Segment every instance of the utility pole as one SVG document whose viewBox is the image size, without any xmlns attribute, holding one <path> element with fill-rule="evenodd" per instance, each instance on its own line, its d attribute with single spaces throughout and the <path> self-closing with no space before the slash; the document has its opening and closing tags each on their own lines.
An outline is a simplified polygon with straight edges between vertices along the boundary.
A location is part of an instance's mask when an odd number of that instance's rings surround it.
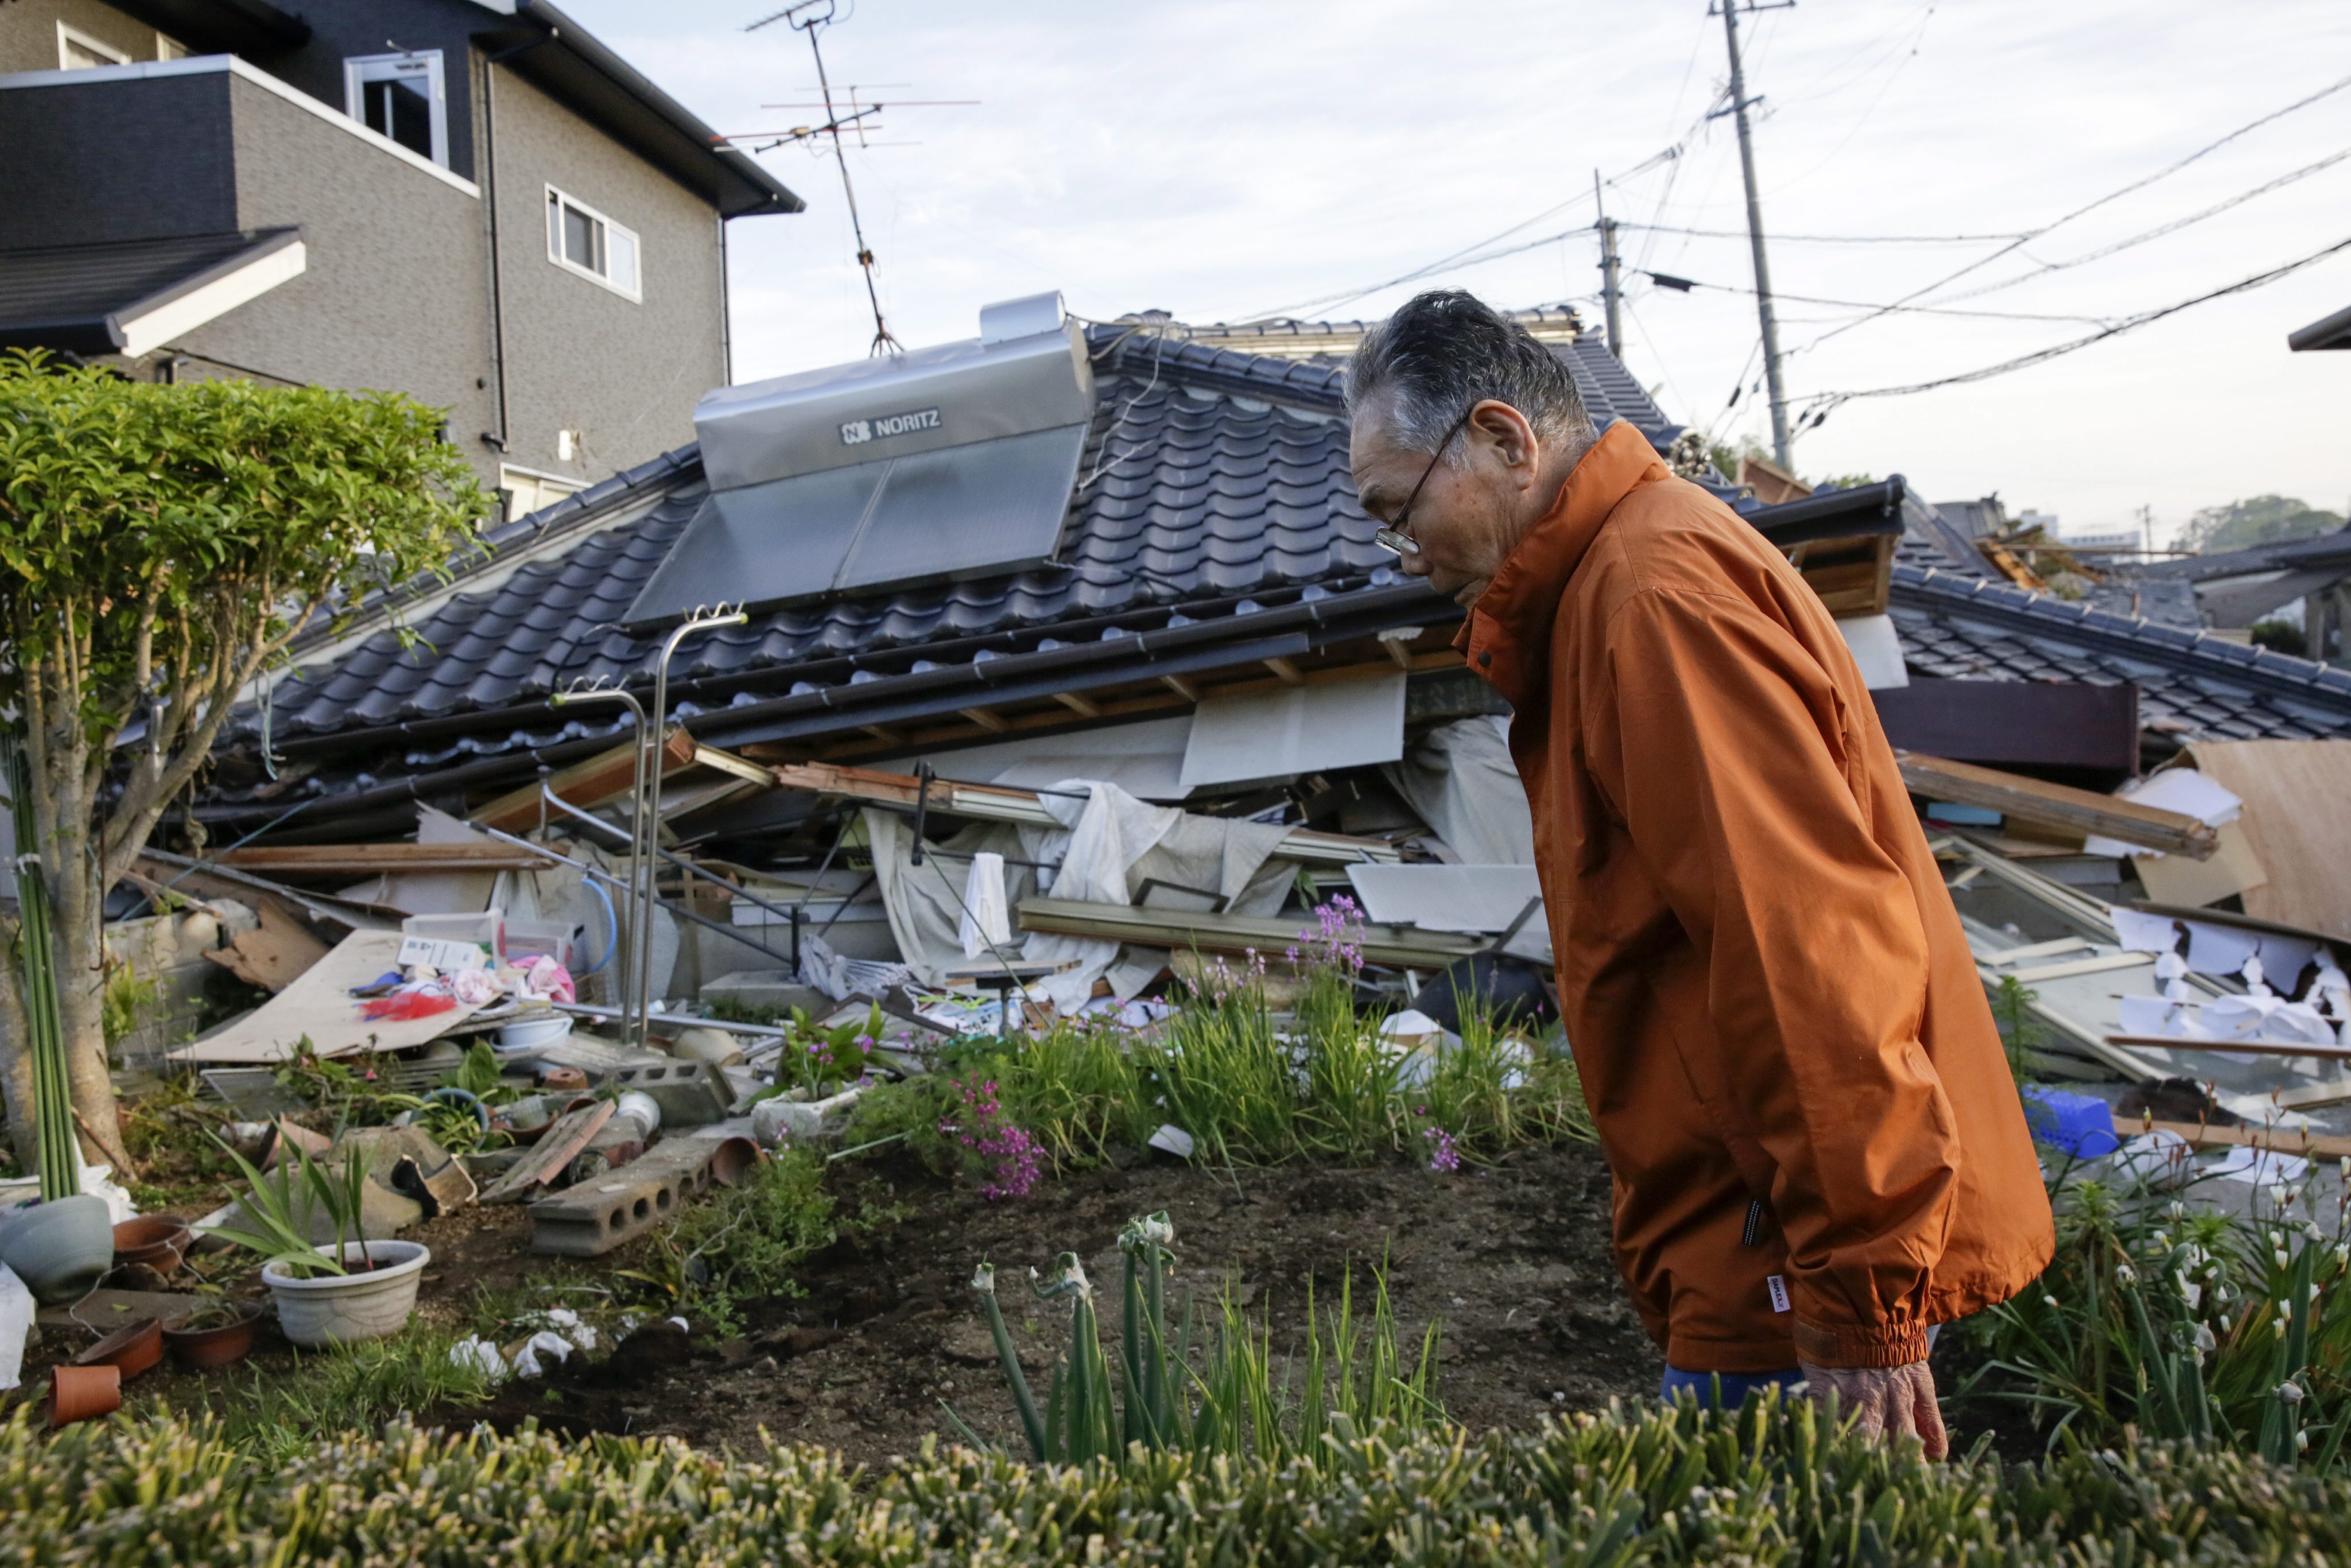
<svg viewBox="0 0 2351 1568">
<path fill-rule="evenodd" d="M 1746 94 L 1736 18 L 1740 9 L 1738 0 L 1718 0 L 1726 27 L 1729 68 L 1730 113 L 1734 114 L 1743 174 L 1764 362 L 1769 395 L 1775 463 L 1785 471 L 1793 471 L 1776 319 L 1774 314 L 1752 146 L 1749 99 Z M 1795 0 L 1782 0 L 1781 5 L 1748 5 L 1749 11 L 1791 7 Z"/>
<path fill-rule="evenodd" d="M 1621 295 L 1616 222 L 1605 214 L 1599 171 L 1595 168 L 1593 172 L 1596 209 L 1602 245 L 1603 297 L 1604 305 L 1607 343 L 1611 353 L 1622 361 Z"/>
</svg>

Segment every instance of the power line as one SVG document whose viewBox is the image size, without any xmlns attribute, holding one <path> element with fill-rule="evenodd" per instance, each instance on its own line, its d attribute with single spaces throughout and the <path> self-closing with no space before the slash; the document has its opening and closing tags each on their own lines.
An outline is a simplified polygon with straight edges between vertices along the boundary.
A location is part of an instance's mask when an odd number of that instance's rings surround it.
<svg viewBox="0 0 2351 1568">
<path fill-rule="evenodd" d="M 1400 276 L 1361 287 L 1258 312 L 1245 319 L 1239 325 L 1292 318 L 1302 312 L 1330 309 L 1390 288 L 1419 280 L 1458 265 L 1474 265 L 1491 256 L 1463 261 L 1481 249 L 1595 196 L 1583 192 L 1479 242 Z M 1679 159 L 1684 149 L 1678 142 L 1603 183 L 1611 187 Z M 1496 255 L 1508 255 L 1546 245 L 1579 229 L 1570 229 L 1518 246 Z"/>
<path fill-rule="evenodd" d="M 2069 223 L 2180 171 L 2241 137 L 2350 87 L 2351 76 L 2346 76 L 2316 92 L 2254 120 L 2202 146 L 2160 170 L 2142 177 L 2090 202 L 1971 262 L 1942 278 L 1901 297 L 1895 304 L 1903 305 L 1938 290 Z M 1809 348 L 1865 323 L 1886 312 L 1881 310 L 1815 339 Z"/>
<path fill-rule="evenodd" d="M 2116 318 L 2102 315 L 1973 310 L 1948 307 L 1889 305 L 1795 295 L 1775 290 L 1774 299 L 1810 305 L 1886 313 L 1916 314 L 1998 319 L 2112 324 Z M 1653 285 L 1677 291 L 1700 289 L 1751 296 L 1756 292 L 1750 287 L 1713 283 L 1646 271 Z"/>
<path fill-rule="evenodd" d="M 1855 392 L 1819 393 L 1806 401 L 1813 408 L 1805 423 L 1815 427 L 1837 406 L 1856 399 L 1908 395 L 1988 379 L 2043 363 L 2164 319 L 2206 302 L 2257 288 L 2293 274 L 2328 256 L 2351 248 L 2351 238 L 2346 238 L 2295 260 L 2200 295 L 2123 319 L 2085 337 L 1972 371 L 1922 382 Z"/>
<path fill-rule="evenodd" d="M 2347 148 L 2231 197 L 2200 211 L 2163 224 L 2139 234 L 2068 259 L 2046 263 L 2028 272 L 1947 298 L 1954 300 L 1970 298 L 2001 290 L 2051 272 L 2067 269 L 2104 258 L 2188 227 L 2351 159 L 2351 148 Z"/>
<path fill-rule="evenodd" d="M 1840 244 L 1985 244 L 2026 237 L 2014 232 L 1974 235 L 1795 235 L 1774 234 L 1773 243 L 1791 242 Z M 1620 227 L 1696 237 L 1747 239 L 1747 232 L 1625 223 Z"/>
</svg>

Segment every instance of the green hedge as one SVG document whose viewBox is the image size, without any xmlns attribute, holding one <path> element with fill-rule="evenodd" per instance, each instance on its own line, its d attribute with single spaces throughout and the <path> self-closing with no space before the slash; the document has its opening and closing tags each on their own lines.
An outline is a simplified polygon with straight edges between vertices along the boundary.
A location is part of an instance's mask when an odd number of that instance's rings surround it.
<svg viewBox="0 0 2351 1568">
<path fill-rule="evenodd" d="M 1650 1407 L 1573 1417 L 1530 1434 L 1391 1444 L 1375 1436 L 1330 1443 L 1321 1459 L 1280 1466 L 1139 1456 L 1124 1468 L 1051 1469 L 956 1448 L 916 1456 L 873 1474 L 812 1449 L 778 1447 L 747 1461 L 699 1452 L 674 1441 L 424 1433 L 404 1426 L 320 1443 L 287 1465 L 257 1468 L 208 1431 L 163 1417 L 86 1426 L 49 1437 L 20 1418 L 0 1431 L 0 1561 L 17 1563 L 676 1563 L 1022 1564 L 1061 1562 L 1212 1564 L 1959 1563 L 2343 1563 L 2351 1552 L 2351 1484 L 2299 1478 L 2243 1457 L 2169 1448 L 2076 1455 L 2004 1470 L 1995 1458 L 1938 1467 L 1830 1433 L 1807 1408 L 1757 1405 L 1732 1417 Z"/>
</svg>

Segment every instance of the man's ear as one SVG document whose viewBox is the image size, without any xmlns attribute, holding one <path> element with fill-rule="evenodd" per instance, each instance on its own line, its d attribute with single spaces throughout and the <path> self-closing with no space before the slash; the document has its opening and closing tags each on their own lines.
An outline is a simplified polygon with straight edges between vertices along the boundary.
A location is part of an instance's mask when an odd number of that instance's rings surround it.
<svg viewBox="0 0 2351 1568">
<path fill-rule="evenodd" d="M 1505 465 L 1525 483 L 1532 483 L 1540 445 L 1531 426 L 1520 412 L 1506 402 L 1489 399 L 1475 406 L 1468 421 L 1472 440 L 1489 444 Z"/>
</svg>

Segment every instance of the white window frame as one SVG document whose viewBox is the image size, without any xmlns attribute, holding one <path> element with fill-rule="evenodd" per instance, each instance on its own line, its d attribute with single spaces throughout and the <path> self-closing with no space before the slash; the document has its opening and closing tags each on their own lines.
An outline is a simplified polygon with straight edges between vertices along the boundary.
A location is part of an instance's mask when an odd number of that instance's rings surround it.
<svg viewBox="0 0 2351 1568">
<path fill-rule="evenodd" d="M 131 56 L 125 51 L 59 21 L 57 25 L 57 31 L 59 68 L 63 70 L 91 68 L 74 65 L 68 54 L 68 48 L 78 48 L 117 65 L 132 64 Z"/>
<path fill-rule="evenodd" d="M 552 498 L 520 513 L 508 516 L 504 521 L 516 521 L 563 498 L 589 488 L 590 481 L 580 477 L 555 474 L 501 463 L 499 489 L 508 497 L 507 509 L 511 514 L 514 498 L 521 487 L 510 482 L 516 479 L 528 480 L 538 493 L 556 492 Z"/>
<path fill-rule="evenodd" d="M 637 231 L 609 217 L 604 213 L 550 183 L 545 187 L 549 209 L 559 204 L 572 208 L 605 228 L 608 257 L 610 235 L 615 232 L 627 236 L 635 253 L 636 286 L 626 287 L 605 274 L 576 263 L 561 253 L 558 239 L 559 226 L 550 216 L 546 220 L 549 259 L 559 267 L 587 279 L 633 302 L 642 303 L 645 260 L 643 241 Z"/>
<path fill-rule="evenodd" d="M 362 86 L 371 81 L 413 74 L 420 64 L 424 69 L 429 86 L 431 162 L 445 169 L 448 165 L 447 110 L 444 57 L 441 50 L 428 49 L 402 53 L 345 57 L 346 115 L 364 127 L 366 123 L 362 98 Z"/>
</svg>

